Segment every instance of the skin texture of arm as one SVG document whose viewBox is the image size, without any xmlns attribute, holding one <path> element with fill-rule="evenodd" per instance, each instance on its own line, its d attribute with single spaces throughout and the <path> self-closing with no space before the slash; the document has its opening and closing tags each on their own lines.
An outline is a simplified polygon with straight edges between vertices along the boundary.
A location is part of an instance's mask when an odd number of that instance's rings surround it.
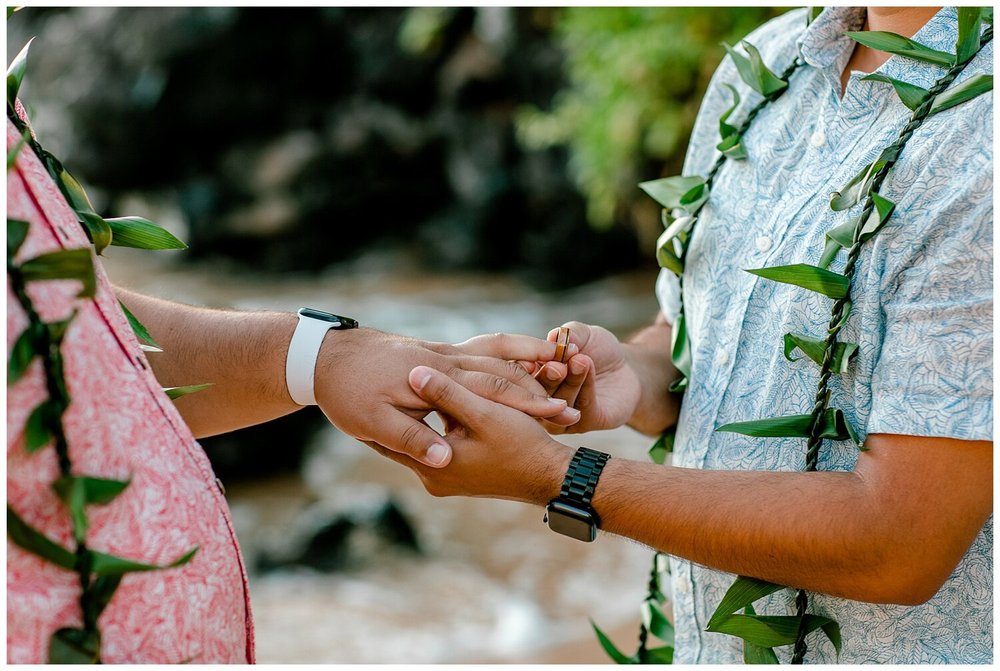
<svg viewBox="0 0 1000 671">
<path fill-rule="evenodd" d="M 499 335 L 476 337 L 456 346 L 426 342 L 365 328 L 328 332 L 316 360 L 315 389 L 318 403 L 331 422 L 354 438 L 405 453 L 427 464 L 441 467 L 452 457 L 450 447 L 421 420 L 431 409 L 407 384 L 407 374 L 416 365 L 432 366 L 478 393 L 557 423 L 575 422 L 581 414 L 560 400 L 549 399 L 540 385 L 512 360 L 549 360 L 555 355 L 555 344 L 525 336 Z M 197 438 L 208 436 L 271 420 L 300 409 L 288 395 L 285 379 L 285 356 L 298 317 L 292 313 L 230 311 L 193 307 L 117 289 L 118 296 L 149 330 L 164 350 L 148 357 L 158 381 L 165 387 L 211 382 L 213 387 L 176 399 L 177 407 Z"/>
<path fill-rule="evenodd" d="M 605 467 L 592 502 L 605 531 L 633 539 L 661 551 L 713 568 L 850 599 L 878 603 L 919 604 L 933 596 L 953 570 L 992 511 L 992 442 L 877 434 L 870 436 L 853 472 L 747 472 L 694 470 L 612 458 Z M 402 455 L 388 455 L 416 471 L 430 494 L 480 496 L 517 500 L 542 506 L 557 495 L 574 449 L 552 440 L 532 418 L 477 397 L 432 369 L 420 367 L 411 371 L 410 382 L 422 397 L 451 418 L 446 436 L 456 455 L 448 469 L 428 469 Z"/>
</svg>

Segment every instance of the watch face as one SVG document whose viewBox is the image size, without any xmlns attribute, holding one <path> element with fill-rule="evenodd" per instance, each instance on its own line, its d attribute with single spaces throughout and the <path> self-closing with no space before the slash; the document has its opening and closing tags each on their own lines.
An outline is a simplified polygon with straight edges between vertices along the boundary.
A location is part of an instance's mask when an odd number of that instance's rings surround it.
<svg viewBox="0 0 1000 671">
<path fill-rule="evenodd" d="M 558 500 L 554 500 L 547 506 L 547 516 L 549 528 L 553 531 L 586 542 L 592 542 L 596 537 L 597 524 L 594 516 L 591 512 Z"/>
</svg>

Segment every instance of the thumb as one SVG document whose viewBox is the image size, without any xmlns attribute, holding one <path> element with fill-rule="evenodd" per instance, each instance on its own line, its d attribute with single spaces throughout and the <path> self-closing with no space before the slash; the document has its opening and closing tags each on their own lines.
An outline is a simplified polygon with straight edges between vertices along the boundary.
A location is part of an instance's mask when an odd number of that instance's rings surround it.
<svg viewBox="0 0 1000 671">
<path fill-rule="evenodd" d="M 591 326 L 577 321 L 572 321 L 564 324 L 549 331 L 547 335 L 547 340 L 554 343 L 557 339 L 560 328 L 565 328 L 569 329 L 569 341 L 571 345 L 576 345 L 580 352 L 584 350 L 591 336 Z M 571 349 L 566 358 L 570 358 L 575 353 Z"/>
</svg>

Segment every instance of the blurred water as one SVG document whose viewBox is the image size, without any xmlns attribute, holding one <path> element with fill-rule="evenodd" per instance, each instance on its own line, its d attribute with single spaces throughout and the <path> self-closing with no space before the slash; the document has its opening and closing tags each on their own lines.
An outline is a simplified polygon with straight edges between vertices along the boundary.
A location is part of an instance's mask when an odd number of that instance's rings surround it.
<svg viewBox="0 0 1000 671">
<path fill-rule="evenodd" d="M 435 499 L 426 494 L 414 475 L 329 426 L 313 440 L 301 475 L 227 486 L 234 523 L 249 565 L 259 663 L 457 663 L 606 662 L 587 623 L 590 617 L 630 653 L 633 647 L 651 552 L 643 547 L 606 535 L 587 545 L 550 533 L 542 523 L 542 510 L 513 502 L 472 499 Z M 654 276 L 648 272 L 616 277 L 559 294 L 538 294 L 510 277 L 472 274 L 433 275 L 416 270 L 403 256 L 388 252 L 372 255 L 319 277 L 275 278 L 210 266 L 179 270 L 159 256 L 111 247 L 106 253 L 108 271 L 115 283 L 158 296 L 198 304 L 244 308 L 293 310 L 306 305 L 354 316 L 365 325 L 432 340 L 457 342 L 482 333 L 501 331 L 542 335 L 570 318 L 600 324 L 623 336 L 648 322 L 657 309 L 652 292 Z M 415 525 L 422 551 L 419 555 L 360 535 L 356 555 L 366 559 L 334 574 L 292 568 L 263 574 L 251 570 L 259 554 L 282 546 L 308 518 L 363 508 L 391 497 Z M 651 440 L 626 428 L 564 439 L 570 445 L 584 444 L 628 458 L 643 459 Z"/>
</svg>

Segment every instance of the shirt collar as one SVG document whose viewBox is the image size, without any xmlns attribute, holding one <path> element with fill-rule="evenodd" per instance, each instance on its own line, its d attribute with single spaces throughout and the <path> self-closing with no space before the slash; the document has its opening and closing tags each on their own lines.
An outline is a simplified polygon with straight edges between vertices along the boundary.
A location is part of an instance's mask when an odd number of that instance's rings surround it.
<svg viewBox="0 0 1000 671">
<path fill-rule="evenodd" d="M 805 62 L 823 73 L 837 91 L 840 86 L 840 77 L 854 49 L 855 42 L 843 33 L 862 30 L 866 16 L 866 10 L 862 7 L 828 7 L 807 28 L 797 41 L 799 52 Z M 953 53 L 957 36 L 957 9 L 953 7 L 943 7 L 911 38 L 932 49 Z M 930 88 L 943 72 L 945 68 L 894 55 L 889 58 L 876 72 L 926 88 Z"/>
</svg>

